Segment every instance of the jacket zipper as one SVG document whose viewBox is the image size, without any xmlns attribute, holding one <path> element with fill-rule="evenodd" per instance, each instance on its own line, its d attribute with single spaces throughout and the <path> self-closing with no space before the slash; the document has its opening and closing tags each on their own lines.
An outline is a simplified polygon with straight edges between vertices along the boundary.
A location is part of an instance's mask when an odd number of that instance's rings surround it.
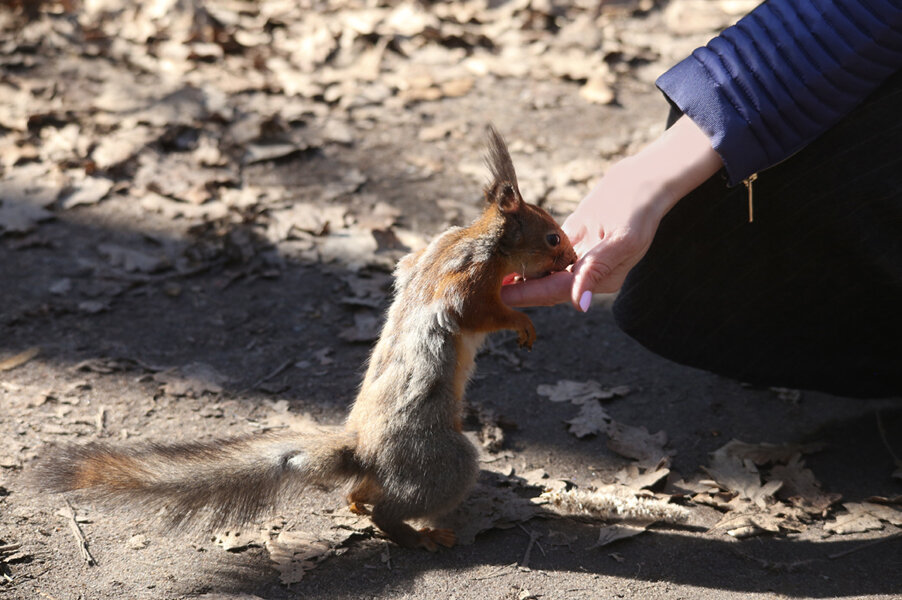
<svg viewBox="0 0 902 600">
<path fill-rule="evenodd" d="M 760 171 L 752 174 L 741 182 L 745 185 L 748 191 L 748 205 L 749 223 L 754 222 L 753 189 L 753 184 L 758 178 Z M 798 149 L 786 157 L 777 162 L 769 166 L 764 170 L 768 170 L 787 161 L 803 150 L 804 147 Z"/>
<path fill-rule="evenodd" d="M 753 173 L 747 178 L 742 181 L 742 182 L 746 187 L 748 191 L 748 212 L 749 218 L 748 222 L 750 223 L 754 222 L 753 190 L 753 185 L 754 181 L 758 178 L 758 173 Z"/>
</svg>

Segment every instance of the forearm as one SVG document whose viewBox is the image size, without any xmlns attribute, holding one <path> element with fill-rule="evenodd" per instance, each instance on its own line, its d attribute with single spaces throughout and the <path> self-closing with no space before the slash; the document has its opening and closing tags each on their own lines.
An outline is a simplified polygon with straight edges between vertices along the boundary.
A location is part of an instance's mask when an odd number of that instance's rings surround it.
<svg viewBox="0 0 902 600">
<path fill-rule="evenodd" d="M 691 117 L 707 134 L 714 148 L 722 156 L 730 184 L 737 184 L 750 175 L 782 161 L 830 128 L 902 65 L 902 5 L 896 0 L 771 0 L 758 6 L 754 11 L 662 75 L 656 84 L 681 112 Z"/>
<path fill-rule="evenodd" d="M 648 188 L 647 200 L 658 218 L 662 217 L 678 201 L 721 169 L 723 165 L 721 158 L 713 148 L 708 137 L 690 118 L 684 115 L 662 135 L 635 155 L 616 165 L 628 171 L 625 175 L 644 181 Z"/>
</svg>

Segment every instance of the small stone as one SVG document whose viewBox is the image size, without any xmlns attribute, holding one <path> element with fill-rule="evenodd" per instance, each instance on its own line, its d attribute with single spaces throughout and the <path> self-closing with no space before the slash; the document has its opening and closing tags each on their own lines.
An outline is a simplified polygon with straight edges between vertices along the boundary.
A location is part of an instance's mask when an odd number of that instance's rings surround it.
<svg viewBox="0 0 902 600">
<path fill-rule="evenodd" d="M 131 537 L 127 542 L 127 548 L 134 550 L 139 550 L 144 548 L 149 545 L 149 541 L 146 536 L 142 534 L 138 534 Z"/>
</svg>

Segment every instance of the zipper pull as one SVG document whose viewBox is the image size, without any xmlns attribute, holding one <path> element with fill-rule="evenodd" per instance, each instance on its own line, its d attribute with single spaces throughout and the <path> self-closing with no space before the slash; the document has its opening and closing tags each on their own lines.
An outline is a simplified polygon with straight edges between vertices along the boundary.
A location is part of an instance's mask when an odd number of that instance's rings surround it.
<svg viewBox="0 0 902 600">
<path fill-rule="evenodd" d="M 753 196 L 753 183 L 758 177 L 758 173 L 754 173 L 747 178 L 748 179 L 743 180 L 743 184 L 747 187 L 748 191 L 748 205 L 749 223 L 753 223 L 754 219 Z"/>
</svg>

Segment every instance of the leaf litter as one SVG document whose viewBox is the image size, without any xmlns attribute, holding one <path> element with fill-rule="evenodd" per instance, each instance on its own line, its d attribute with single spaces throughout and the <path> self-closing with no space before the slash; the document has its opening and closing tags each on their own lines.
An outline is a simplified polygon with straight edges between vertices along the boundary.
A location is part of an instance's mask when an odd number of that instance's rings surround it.
<svg viewBox="0 0 902 600">
<path fill-rule="evenodd" d="M 723 514 L 711 532 L 724 532 L 733 537 L 744 538 L 766 533 L 773 534 L 803 531 L 816 522 L 825 523 L 841 498 L 841 494 L 826 492 L 811 470 L 806 467 L 802 455 L 820 450 L 824 444 L 755 444 L 732 440 L 711 454 L 710 463 L 700 468 L 707 477 L 669 483 L 671 454 L 666 451 L 667 436 L 663 430 L 651 435 L 646 428 L 622 424 L 614 420 L 599 402 L 626 396 L 628 387 L 604 388 L 597 382 L 561 381 L 554 385 L 540 385 L 536 392 L 554 402 L 569 402 L 579 407 L 579 414 L 566 422 L 569 431 L 578 438 L 606 434 L 608 449 L 633 461 L 614 476 L 621 489 L 641 493 L 664 482 L 678 495 L 688 492 L 687 498 L 692 504 L 712 506 Z M 882 529 L 885 524 L 896 525 L 898 510 L 877 504 L 848 503 L 834 525 L 825 525 L 826 531 L 837 534 Z M 632 527 L 616 524 L 601 533 L 600 543 L 640 534 L 647 526 Z M 557 497 L 555 501 L 571 510 L 575 507 L 585 512 L 583 490 L 574 490 Z M 618 490 L 607 488 L 601 494 L 601 516 L 610 511 L 611 493 Z M 663 498 L 672 499 L 676 496 L 664 494 Z M 613 390 L 624 390 L 616 395 Z"/>
<path fill-rule="evenodd" d="M 372 175 L 352 168 L 337 176 L 292 186 L 266 185 L 253 174 L 281 163 L 307 164 L 337 145 L 359 145 L 374 106 L 395 109 L 469 95 L 490 81 L 511 77 L 567 82 L 585 102 L 616 103 L 620 86 L 638 74 L 629 65 L 671 62 L 685 52 L 667 30 L 653 31 L 617 18 L 622 10 L 648 10 L 651 2 L 620 2 L 595 6 L 580 1 L 561 8 L 527 0 L 498 4 L 482 0 L 429 5 L 408 2 L 364 5 L 332 0 L 315 12 L 305 3 L 136 3 L 124 6 L 100 0 L 64 20 L 26 22 L 21 39 L 38 39 L 42 53 L 23 48 L 4 58 L 36 70 L 69 39 L 80 39 L 90 55 L 106 59 L 85 64 L 65 63 L 77 75 L 47 94 L 18 72 L 11 72 L 0 85 L 15 91 L 0 109 L 0 124 L 7 129 L 0 197 L 0 235 L 25 235 L 76 208 L 87 211 L 118 196 L 139 199 L 143 207 L 190 223 L 193 242 L 178 260 L 102 241 L 96 248 L 110 265 L 129 273 L 154 274 L 189 263 L 214 264 L 223 257 L 249 266 L 272 248 L 306 259 L 346 264 L 362 274 L 366 267 L 389 269 L 398 253 L 377 256 L 382 246 L 375 232 L 390 231 L 410 250 L 424 242 L 399 226 L 399 214 L 388 205 L 368 212 L 349 202 L 372 182 Z M 666 434 L 615 422 L 598 403 L 629 395 L 626 387 L 605 388 L 596 382 L 560 382 L 539 391 L 552 401 L 580 405 L 580 415 L 568 422 L 575 436 L 607 435 L 609 449 L 632 461 L 617 474 L 615 487 L 581 491 L 538 470 L 482 481 L 474 492 L 460 539 L 471 542 L 480 531 L 523 523 L 543 511 L 514 492 L 520 487 L 551 487 L 554 494 L 579 493 L 577 507 L 595 499 L 634 501 L 652 497 L 679 512 L 670 495 L 647 491 L 666 482 L 670 473 Z M 824 491 L 799 456 L 810 449 L 736 443 L 713 458 L 692 499 L 739 517 L 728 531 L 783 531 L 831 513 L 839 497 Z M 298 580 L 341 543 L 332 538 L 283 531 L 265 543 L 288 584 Z M 691 35 L 681 43 L 692 48 L 724 26 L 723 6 L 730 5 L 736 17 L 743 2 L 686 2 L 672 2 L 662 13 L 669 27 Z M 211 367 L 199 363 L 153 374 L 166 394 L 185 397 L 221 392 L 224 378 Z M 898 510 L 880 502 L 845 503 L 830 531 L 840 534 L 898 524 Z M 580 199 L 580 187 L 604 166 L 566 163 L 551 169 L 561 175 L 535 182 L 539 197 Z M 485 449 L 496 452 L 503 446 L 503 433 L 495 415 L 478 415 Z M 598 546 L 644 531 L 648 524 L 616 523 L 600 530 Z M 419 134 L 426 141 L 462 136 L 468 124 L 446 123 Z M 363 341 L 373 334 L 373 320 L 363 318 L 348 335 Z M 373 309 L 384 297 L 355 290 L 350 298 Z M 109 299 L 80 301 L 85 312 L 104 311 Z M 604 156 L 623 154 L 631 141 L 617 141 Z"/>
<path fill-rule="evenodd" d="M 243 207 L 254 206 L 252 224 L 290 255 L 389 270 L 398 255 L 375 256 L 384 250 L 373 238 L 373 231 L 391 231 L 409 251 L 422 243 L 400 229 L 392 212 L 355 209 L 348 223 L 315 215 L 318 209 L 338 210 L 371 179 L 358 169 L 333 169 L 328 177 L 280 187 L 281 204 L 253 194 L 255 167 L 328 156 L 333 146 L 360 147 L 376 106 L 403 115 L 403 107 L 473 94 L 488 79 L 513 77 L 566 83 L 588 102 L 613 103 L 620 85 L 634 76 L 631 60 L 671 62 L 682 52 L 664 26 L 651 30 L 621 17 L 626 13 L 646 13 L 651 7 L 635 1 L 599 7 L 581 2 L 559 7 L 527 0 L 500 4 L 479 0 L 429 6 L 413 2 L 363 4 L 349 0 L 330 0 L 316 5 L 277 2 L 243 5 L 227 2 L 159 2 L 120 4 L 102 1 L 63 5 L 67 20 L 38 19 L 45 7 L 38 3 L 23 22 L 8 21 L 20 42 L 5 49 L 7 63 L 21 66 L 2 81 L 10 100 L 0 111 L 0 124 L 9 130 L 4 180 L 43 182 L 47 177 L 70 180 L 50 187 L 38 201 L 20 202 L 0 193 L 0 233 L 22 235 L 74 208 L 88 208 L 111 197 L 142 198 L 145 205 L 168 216 L 177 214 L 191 222 L 227 218 L 235 225 L 248 218 L 230 210 L 230 198 L 241 197 Z M 425 141 L 460 134 L 470 125 L 460 120 L 420 135 Z M 62 68 L 71 76 L 57 78 L 52 92 L 29 75 Z M 705 11 L 708 24 L 716 22 L 723 10 Z M 701 42 L 709 27 L 689 31 Z M 38 166 L 48 175 L 40 179 L 29 172 Z M 684 29 L 697 19 L 679 17 Z M 83 55 L 70 55 L 73 42 Z"/>
</svg>

